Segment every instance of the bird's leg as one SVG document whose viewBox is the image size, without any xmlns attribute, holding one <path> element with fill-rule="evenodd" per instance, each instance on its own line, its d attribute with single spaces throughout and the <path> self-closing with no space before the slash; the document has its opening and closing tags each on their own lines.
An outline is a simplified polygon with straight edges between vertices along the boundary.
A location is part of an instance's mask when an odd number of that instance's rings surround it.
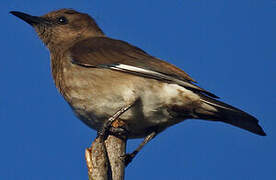
<svg viewBox="0 0 276 180">
<path fill-rule="evenodd" d="M 122 157 L 124 158 L 125 166 L 127 166 L 140 151 L 143 147 L 157 135 L 157 133 L 158 132 L 154 131 L 153 132 L 146 136 L 140 145 L 131 153 L 126 154 Z"/>
<path fill-rule="evenodd" d="M 116 128 L 113 128 L 112 123 L 125 112 L 130 108 L 131 108 L 134 103 L 133 103 L 131 104 L 130 104 L 122 108 L 118 111 L 105 122 L 102 127 L 98 132 L 98 135 L 97 135 L 100 140 L 103 141 L 107 138 L 108 134 L 108 133 L 112 127 L 113 132 L 114 132 Z M 119 131 L 118 129 L 117 131 Z M 120 132 L 122 132 L 121 130 Z"/>
</svg>

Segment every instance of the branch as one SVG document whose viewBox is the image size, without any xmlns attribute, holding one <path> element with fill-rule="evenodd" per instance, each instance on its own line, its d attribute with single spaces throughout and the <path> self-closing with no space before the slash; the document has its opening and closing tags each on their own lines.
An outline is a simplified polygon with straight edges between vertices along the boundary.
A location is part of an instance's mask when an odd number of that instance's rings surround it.
<svg viewBox="0 0 276 180">
<path fill-rule="evenodd" d="M 86 149 L 85 154 L 86 161 L 87 163 L 89 180 L 123 180 L 124 176 L 125 164 L 122 158 L 123 155 L 125 155 L 126 147 L 126 138 L 127 137 L 123 136 L 119 138 L 110 134 L 105 141 L 101 142 L 100 138 L 96 138 L 92 144 L 91 147 Z M 122 121 L 116 120 L 112 123 L 112 127 L 117 128 L 125 126 L 125 125 Z"/>
</svg>

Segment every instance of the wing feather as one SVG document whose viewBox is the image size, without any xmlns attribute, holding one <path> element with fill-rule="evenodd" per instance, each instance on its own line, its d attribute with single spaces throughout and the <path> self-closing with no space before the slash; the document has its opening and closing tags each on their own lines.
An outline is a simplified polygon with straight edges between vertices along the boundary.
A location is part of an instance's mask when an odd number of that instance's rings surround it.
<svg viewBox="0 0 276 180">
<path fill-rule="evenodd" d="M 180 85 L 196 92 L 200 92 L 210 96 L 214 98 L 218 98 L 217 96 L 205 90 L 194 84 L 195 82 L 189 75 L 180 69 L 175 66 L 164 61 L 154 57 L 148 54 L 144 51 L 123 41 L 113 39 L 105 37 L 94 37 L 79 42 L 69 49 L 73 63 L 82 66 L 92 68 L 106 68 L 133 74 L 145 77 L 152 78 L 162 81 L 179 84 Z"/>
</svg>

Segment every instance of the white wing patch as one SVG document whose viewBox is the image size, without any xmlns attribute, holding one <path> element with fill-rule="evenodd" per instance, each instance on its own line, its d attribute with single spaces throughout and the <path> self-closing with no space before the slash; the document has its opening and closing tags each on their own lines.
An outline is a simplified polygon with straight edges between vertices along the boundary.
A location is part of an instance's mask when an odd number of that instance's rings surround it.
<svg viewBox="0 0 276 180">
<path fill-rule="evenodd" d="M 145 76 L 154 77 L 152 78 L 162 79 L 174 82 L 181 85 L 202 91 L 202 89 L 188 82 L 183 81 L 167 75 L 154 71 L 137 67 L 123 64 L 116 64 L 111 66 L 108 68 L 120 71 L 128 72 L 131 73 L 142 74 Z"/>
<path fill-rule="evenodd" d="M 130 71 L 134 72 L 147 74 L 149 75 L 153 75 L 160 76 L 160 77 L 164 76 L 163 74 L 153 71 L 137 67 L 123 64 L 117 64 L 119 65 L 115 65 L 111 67 L 111 69 L 120 70 L 126 71 Z"/>
</svg>

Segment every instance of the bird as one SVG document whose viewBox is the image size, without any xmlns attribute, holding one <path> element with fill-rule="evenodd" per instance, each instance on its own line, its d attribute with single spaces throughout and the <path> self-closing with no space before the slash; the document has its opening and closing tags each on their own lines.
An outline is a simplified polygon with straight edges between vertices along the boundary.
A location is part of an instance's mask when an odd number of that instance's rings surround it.
<svg viewBox="0 0 276 180">
<path fill-rule="evenodd" d="M 94 130 L 100 131 L 107 119 L 122 108 L 130 107 L 118 118 L 127 124 L 128 129 L 128 138 L 144 138 L 146 143 L 151 139 L 169 127 L 188 119 L 201 119 L 211 121 L 226 123 L 248 131 L 261 136 L 265 136 L 266 134 L 255 117 L 237 108 L 220 101 L 216 95 L 200 87 L 197 82 L 181 69 L 165 61 L 153 56 L 141 49 L 127 42 L 111 38 L 107 36 L 90 15 L 71 9 L 60 9 L 48 13 L 42 16 L 33 16 L 22 12 L 12 11 L 10 13 L 31 25 L 35 30 L 40 38 L 50 51 L 51 70 L 54 82 L 58 90 L 72 109 L 77 117 Z"/>
</svg>

